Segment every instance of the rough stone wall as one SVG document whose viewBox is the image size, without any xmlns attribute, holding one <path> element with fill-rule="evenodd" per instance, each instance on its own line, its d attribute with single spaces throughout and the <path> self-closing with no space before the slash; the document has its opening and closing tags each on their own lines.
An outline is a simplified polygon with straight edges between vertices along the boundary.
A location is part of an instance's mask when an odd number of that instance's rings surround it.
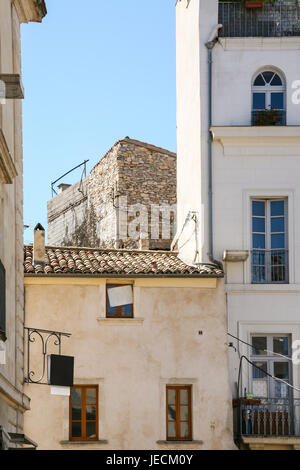
<svg viewBox="0 0 300 470">
<path fill-rule="evenodd" d="M 166 235 L 162 231 L 161 221 L 164 216 L 160 215 L 160 222 L 157 235 L 153 238 L 152 222 L 159 220 L 151 217 L 151 206 L 161 206 L 165 205 L 173 209 L 176 203 L 176 154 L 154 146 L 127 138 L 116 143 L 92 170 L 90 174 L 83 182 L 85 196 L 81 197 L 78 190 L 80 182 L 72 186 L 48 202 L 48 245 L 65 246 L 69 245 L 111 248 L 140 248 L 140 242 L 138 238 L 124 232 L 124 228 L 140 215 L 137 207 L 131 209 L 132 205 L 142 204 L 147 211 L 148 217 L 147 233 L 143 234 L 144 238 L 148 237 L 148 241 L 144 242 L 144 246 L 153 249 L 169 249 L 174 233 L 175 217 L 173 211 L 167 212 L 165 217 L 171 217 L 170 236 L 166 239 L 161 238 Z M 154 215 L 159 216 L 157 210 Z M 124 201 L 127 203 L 125 208 Z"/>
</svg>

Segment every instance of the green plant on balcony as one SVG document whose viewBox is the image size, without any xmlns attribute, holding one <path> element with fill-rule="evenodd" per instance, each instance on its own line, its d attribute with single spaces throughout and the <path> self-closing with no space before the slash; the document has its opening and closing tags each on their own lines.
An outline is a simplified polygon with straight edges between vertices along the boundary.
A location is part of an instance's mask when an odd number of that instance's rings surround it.
<svg viewBox="0 0 300 470">
<path fill-rule="evenodd" d="M 274 106 L 269 109 L 263 109 L 255 112 L 254 123 L 257 126 L 269 126 L 281 124 L 280 123 L 282 117 L 281 114 L 281 111 L 277 109 Z"/>
</svg>

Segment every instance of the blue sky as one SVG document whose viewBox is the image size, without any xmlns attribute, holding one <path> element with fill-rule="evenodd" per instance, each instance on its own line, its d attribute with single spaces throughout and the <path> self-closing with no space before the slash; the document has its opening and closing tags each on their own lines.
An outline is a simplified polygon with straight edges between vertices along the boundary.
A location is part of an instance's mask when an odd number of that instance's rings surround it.
<svg viewBox="0 0 300 470">
<path fill-rule="evenodd" d="M 87 167 L 88 173 L 93 166 L 117 140 L 126 136 L 176 151 L 175 0 L 55 0 L 47 0 L 48 15 L 41 24 L 22 25 L 22 62 L 25 97 L 23 104 L 24 190 L 24 223 L 31 226 L 25 233 L 25 243 L 31 242 L 34 225 L 39 222 L 47 226 L 47 202 L 51 197 L 51 182 L 86 159 L 90 160 Z M 80 179 L 81 170 L 74 173 L 63 181 L 72 184 Z"/>
</svg>

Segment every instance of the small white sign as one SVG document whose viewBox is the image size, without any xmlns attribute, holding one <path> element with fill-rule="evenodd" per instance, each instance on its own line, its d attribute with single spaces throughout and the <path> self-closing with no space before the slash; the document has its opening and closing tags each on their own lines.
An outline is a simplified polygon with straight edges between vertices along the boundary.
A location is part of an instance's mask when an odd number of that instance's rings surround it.
<svg viewBox="0 0 300 470">
<path fill-rule="evenodd" d="M 52 386 L 51 389 L 51 394 L 54 395 L 66 396 L 70 396 L 70 387 L 66 387 Z"/>
<path fill-rule="evenodd" d="M 6 348 L 4 342 L 0 341 L 0 365 L 5 365 L 6 363 Z"/>
<path fill-rule="evenodd" d="M 126 305 L 131 304 L 133 303 L 133 299 L 132 286 L 122 286 L 120 287 L 116 287 L 108 289 L 108 295 L 110 307 L 114 307 Z"/>
</svg>

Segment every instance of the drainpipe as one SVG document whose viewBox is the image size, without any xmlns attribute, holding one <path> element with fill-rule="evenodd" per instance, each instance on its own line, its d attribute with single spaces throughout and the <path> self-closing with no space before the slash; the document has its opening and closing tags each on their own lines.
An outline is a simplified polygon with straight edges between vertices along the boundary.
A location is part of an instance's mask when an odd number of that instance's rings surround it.
<svg viewBox="0 0 300 470">
<path fill-rule="evenodd" d="M 208 186 L 209 208 L 209 254 L 208 252 L 209 260 L 214 264 L 216 264 L 222 267 L 222 263 L 214 259 L 213 246 L 213 201 L 212 178 L 212 137 L 210 129 L 212 125 L 212 59 L 212 55 L 213 49 L 218 40 L 218 32 L 223 26 L 219 23 L 215 28 L 209 40 L 205 45 L 208 51 Z"/>
</svg>

